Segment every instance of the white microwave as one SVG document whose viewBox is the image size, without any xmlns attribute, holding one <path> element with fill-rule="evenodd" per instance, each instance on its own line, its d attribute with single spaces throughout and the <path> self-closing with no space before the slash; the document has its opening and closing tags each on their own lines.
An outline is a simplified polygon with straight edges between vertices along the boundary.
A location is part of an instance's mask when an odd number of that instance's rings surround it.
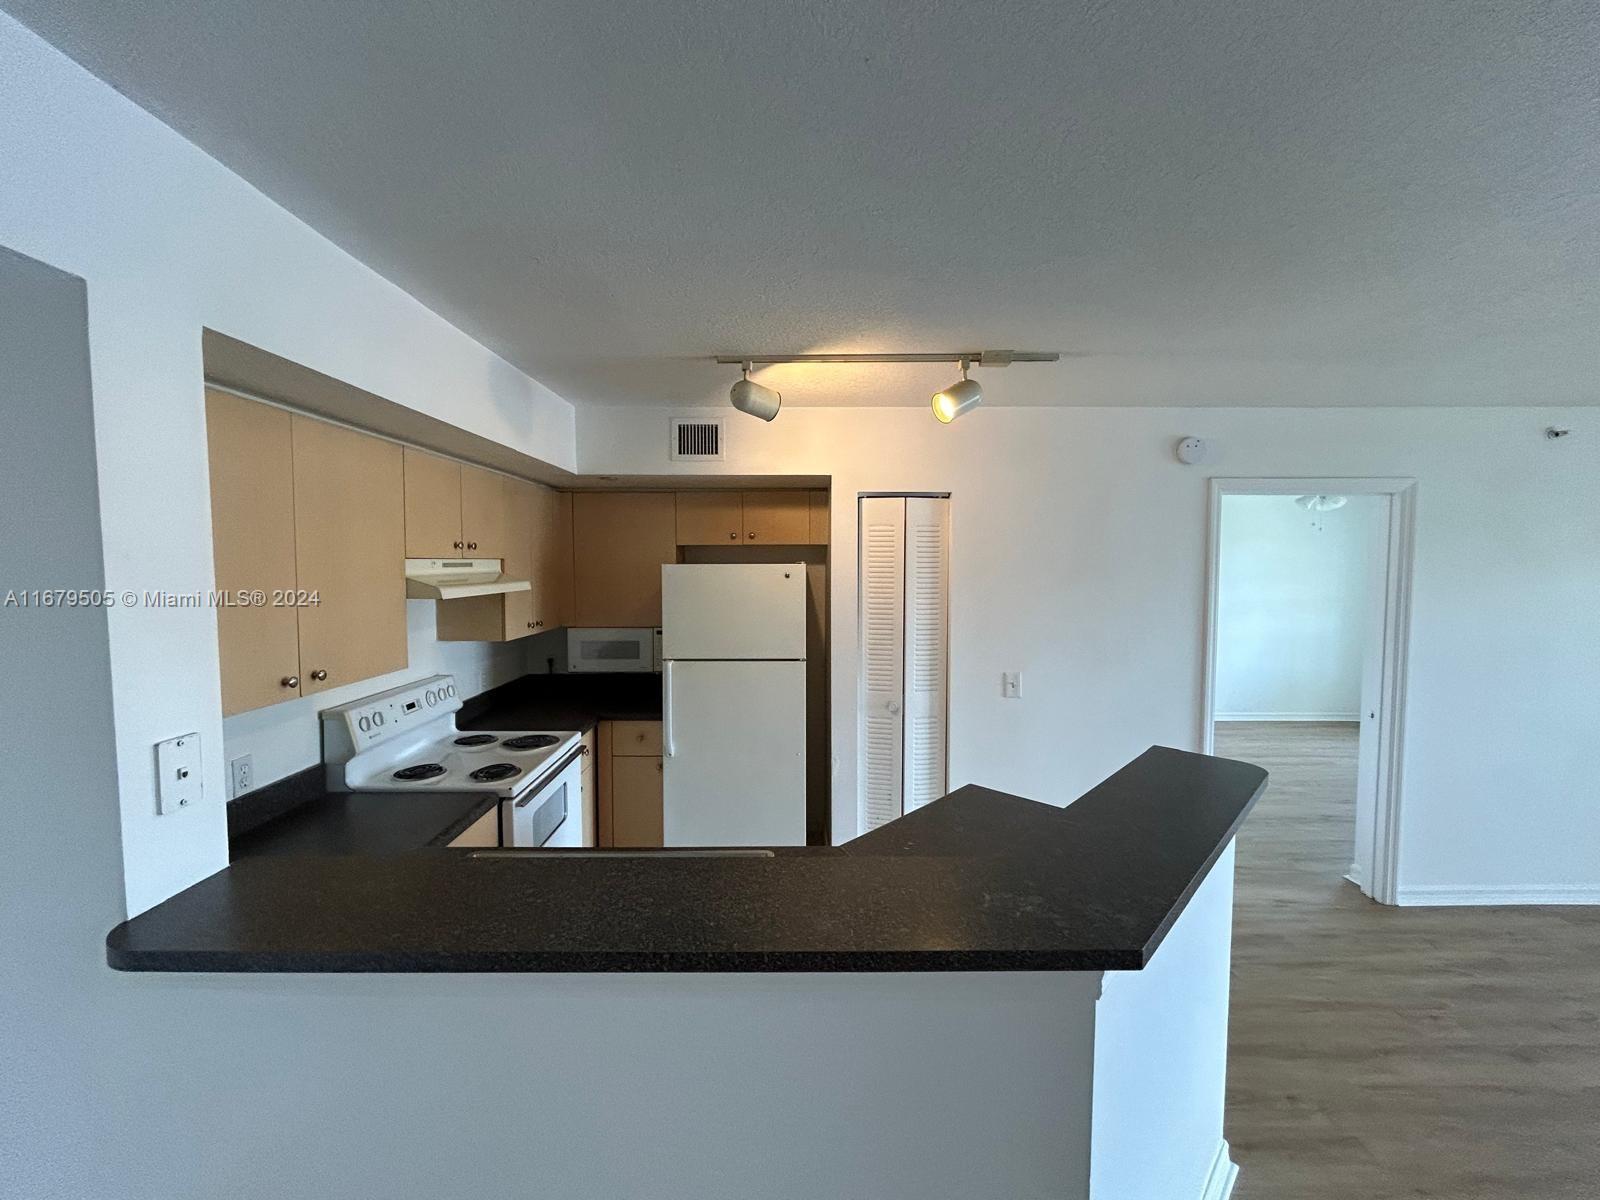
<svg viewBox="0 0 1600 1200">
<path fill-rule="evenodd" d="M 569 628 L 567 632 L 567 669 L 569 673 L 661 672 L 661 630 L 649 628 Z"/>
</svg>

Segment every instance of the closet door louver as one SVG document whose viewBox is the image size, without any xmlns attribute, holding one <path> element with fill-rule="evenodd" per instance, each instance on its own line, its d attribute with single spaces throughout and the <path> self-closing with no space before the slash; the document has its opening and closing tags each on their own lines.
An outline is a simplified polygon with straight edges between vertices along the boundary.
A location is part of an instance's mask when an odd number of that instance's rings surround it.
<svg viewBox="0 0 1600 1200">
<path fill-rule="evenodd" d="M 904 607 L 905 675 L 905 709 L 903 782 L 904 811 L 909 812 L 946 794 L 947 592 L 947 500 L 922 497 L 906 498 Z"/>
<path fill-rule="evenodd" d="M 868 831 L 901 815 L 904 747 L 904 574 L 905 498 L 871 497 L 860 500 L 859 563 L 861 666 L 863 682 L 862 777 L 864 826 Z"/>
</svg>

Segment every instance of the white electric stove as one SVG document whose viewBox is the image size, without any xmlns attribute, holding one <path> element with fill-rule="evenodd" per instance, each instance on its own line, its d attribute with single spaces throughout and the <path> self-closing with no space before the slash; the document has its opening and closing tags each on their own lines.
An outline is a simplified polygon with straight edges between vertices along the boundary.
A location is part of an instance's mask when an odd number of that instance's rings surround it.
<svg viewBox="0 0 1600 1200">
<path fill-rule="evenodd" d="M 583 739 L 579 731 L 464 731 L 457 728 L 455 715 L 462 706 L 453 677 L 439 675 L 321 711 L 323 758 L 330 791 L 486 791 L 502 798 L 502 843 L 508 845 L 545 845 L 571 809 L 581 804 L 581 764 L 572 761 Z"/>
</svg>

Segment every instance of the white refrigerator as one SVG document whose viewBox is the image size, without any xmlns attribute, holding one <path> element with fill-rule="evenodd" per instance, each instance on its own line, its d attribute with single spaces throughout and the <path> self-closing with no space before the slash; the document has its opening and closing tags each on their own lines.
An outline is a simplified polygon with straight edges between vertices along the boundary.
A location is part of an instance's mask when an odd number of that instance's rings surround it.
<svg viewBox="0 0 1600 1200">
<path fill-rule="evenodd" d="M 663 765 L 664 845 L 669 846 L 755 846 L 804 845 L 806 833 L 806 572 L 803 564 L 669 564 L 662 567 Z"/>
</svg>

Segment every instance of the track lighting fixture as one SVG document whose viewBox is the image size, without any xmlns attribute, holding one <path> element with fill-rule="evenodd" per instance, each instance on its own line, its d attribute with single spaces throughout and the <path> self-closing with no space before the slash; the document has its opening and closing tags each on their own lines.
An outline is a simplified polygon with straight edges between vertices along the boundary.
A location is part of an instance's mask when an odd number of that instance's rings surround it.
<svg viewBox="0 0 1600 1200">
<path fill-rule="evenodd" d="M 730 402 L 735 409 L 769 422 L 775 418 L 779 411 L 782 397 L 779 392 L 756 383 L 749 378 L 752 362 L 741 361 L 742 378 L 730 388 Z"/>
<path fill-rule="evenodd" d="M 933 414 L 942 424 L 948 424 L 964 413 L 982 402 L 982 387 L 968 376 L 970 361 L 963 358 L 960 363 L 962 378 L 932 396 L 931 403 Z"/>
<path fill-rule="evenodd" d="M 755 383 L 748 378 L 754 364 L 790 363 L 795 364 L 927 363 L 954 362 L 961 364 L 962 379 L 932 396 L 932 411 L 940 422 L 946 424 L 983 401 L 983 392 L 978 382 L 967 377 L 971 364 L 998 367 L 1024 362 L 1058 362 L 1061 356 L 1056 352 L 987 350 L 967 352 L 862 353 L 769 355 L 717 355 L 714 360 L 720 364 L 738 364 L 744 376 L 730 389 L 730 401 L 737 410 L 770 421 L 778 414 L 781 398 L 778 392 Z"/>
</svg>

